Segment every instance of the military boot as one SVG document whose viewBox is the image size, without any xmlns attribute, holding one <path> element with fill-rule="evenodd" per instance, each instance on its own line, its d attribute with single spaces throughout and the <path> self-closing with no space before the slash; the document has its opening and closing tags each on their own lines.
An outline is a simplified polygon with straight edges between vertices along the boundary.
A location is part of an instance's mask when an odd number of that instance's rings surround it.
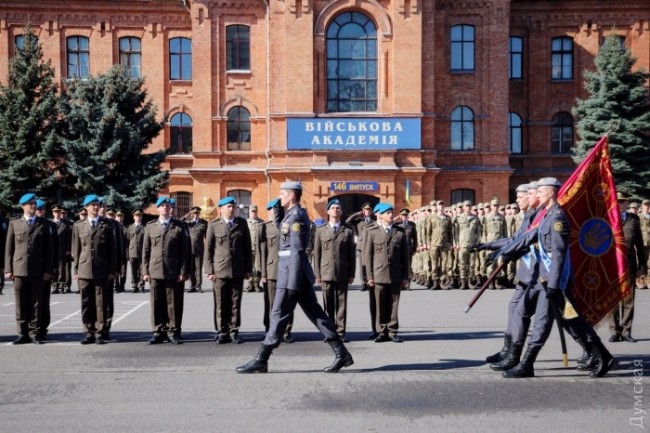
<svg viewBox="0 0 650 433">
<path fill-rule="evenodd" d="M 486 363 L 496 363 L 504 360 L 507 354 L 512 343 L 512 338 L 507 332 L 504 336 L 504 344 L 501 350 L 495 354 L 487 357 L 486 359 Z"/>
<path fill-rule="evenodd" d="M 335 354 L 335 358 L 332 364 L 328 367 L 323 370 L 324 372 L 333 373 L 338 372 L 341 368 L 350 366 L 354 364 L 353 358 L 340 339 L 335 339 L 337 340 L 328 341 L 328 343 L 333 350 Z"/>
<path fill-rule="evenodd" d="M 463 290 L 469 290 L 469 287 L 467 278 L 460 278 L 460 289 Z"/>
<path fill-rule="evenodd" d="M 433 279 L 432 283 L 431 290 L 439 290 L 441 289 L 440 280 L 438 279 Z"/>
<path fill-rule="evenodd" d="M 602 343 L 601 341 L 594 343 L 587 343 L 588 350 L 593 354 L 594 362 L 594 366 L 589 376 L 593 378 L 605 376 L 609 370 L 616 368 L 618 364 L 616 360 Z"/>
<path fill-rule="evenodd" d="M 582 347 L 583 351 L 582 355 L 576 359 L 577 365 L 577 371 L 589 371 L 593 369 L 595 365 L 595 361 L 590 345 L 588 345 L 582 340 L 578 338 L 574 340 Z"/>
<path fill-rule="evenodd" d="M 516 366 L 519 362 L 523 348 L 523 344 L 511 344 L 509 350 L 502 361 L 490 365 L 490 368 L 495 371 L 502 371 L 510 369 Z"/>
<path fill-rule="evenodd" d="M 245 364 L 236 368 L 237 373 L 266 373 L 268 370 L 268 360 L 273 350 L 273 346 L 262 344 L 256 356 L 252 360 Z"/>
<path fill-rule="evenodd" d="M 505 378 L 521 378 L 534 377 L 534 370 L 533 365 L 542 346 L 529 346 L 521 361 L 518 365 L 513 368 L 503 372 L 502 375 Z"/>
</svg>

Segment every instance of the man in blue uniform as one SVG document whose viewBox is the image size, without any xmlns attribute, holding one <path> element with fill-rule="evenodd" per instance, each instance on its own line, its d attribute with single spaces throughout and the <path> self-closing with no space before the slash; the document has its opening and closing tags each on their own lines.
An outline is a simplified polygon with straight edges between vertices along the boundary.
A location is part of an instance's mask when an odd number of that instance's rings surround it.
<svg viewBox="0 0 650 433">
<path fill-rule="evenodd" d="M 305 314 L 326 338 L 336 356 L 332 364 L 323 371 L 328 372 L 336 372 L 353 364 L 353 359 L 336 332 L 336 328 L 317 301 L 313 288 L 315 277 L 306 254 L 310 225 L 306 210 L 299 205 L 303 186 L 298 182 L 283 182 L 279 196 L 281 206 L 274 213 L 275 220 L 280 229 L 279 261 L 277 285 L 270 326 L 260 349 L 254 359 L 236 369 L 238 373 L 267 373 L 269 358 L 274 348 L 278 347 L 282 340 L 286 327 L 297 304 L 301 306 Z"/>
</svg>

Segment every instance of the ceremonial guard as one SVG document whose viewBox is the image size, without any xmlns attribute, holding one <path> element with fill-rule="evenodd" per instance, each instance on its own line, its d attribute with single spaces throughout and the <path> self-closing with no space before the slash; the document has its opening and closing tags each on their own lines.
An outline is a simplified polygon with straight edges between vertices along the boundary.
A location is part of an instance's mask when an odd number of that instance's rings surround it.
<svg viewBox="0 0 650 433">
<path fill-rule="evenodd" d="M 408 286 L 409 270 L 408 266 L 411 249 L 403 228 L 393 224 L 393 206 L 386 203 L 379 203 L 375 209 L 378 216 L 377 223 L 367 227 L 363 246 L 364 262 L 367 266 L 368 286 L 375 287 L 376 307 L 377 313 L 375 327 L 376 337 L 374 342 L 392 341 L 400 344 L 403 340 L 397 335 L 399 328 L 398 312 L 401 289 Z"/>
<path fill-rule="evenodd" d="M 141 270 L 142 260 L 142 252 L 144 240 L 144 233 L 145 229 L 142 223 L 142 217 L 143 213 L 141 209 L 135 209 L 132 213 L 134 223 L 129 226 L 127 231 L 128 241 L 128 258 L 131 270 L 131 293 L 145 292 L 145 284 L 142 278 Z"/>
<path fill-rule="evenodd" d="M 636 339 L 631 335 L 634 313 L 635 281 L 637 277 L 645 276 L 646 272 L 646 261 L 643 237 L 641 229 L 641 225 L 639 216 L 626 210 L 628 198 L 623 194 L 618 192 L 617 197 L 621 214 L 621 221 L 626 248 L 630 279 L 631 289 L 630 294 L 615 307 L 609 320 L 610 342 L 614 342 L 625 341 L 635 343 Z"/>
<path fill-rule="evenodd" d="M 234 216 L 236 201 L 234 197 L 224 197 L 218 203 L 220 217 L 211 221 L 208 225 L 205 248 L 204 268 L 209 280 L 213 282 L 214 298 L 214 323 L 217 334 L 216 341 L 218 345 L 233 342 L 237 344 L 243 343 L 238 334 L 241 324 L 241 305 L 244 279 L 250 278 L 252 270 L 252 261 L 251 238 L 247 222 L 243 218 Z"/>
<path fill-rule="evenodd" d="M 274 219 L 274 210 L 279 206 L 279 199 L 274 199 L 269 202 L 266 207 L 268 212 L 269 220 L 263 224 L 258 243 L 261 263 L 261 280 L 264 293 L 264 312 L 263 323 L 265 328 L 265 332 L 268 332 L 270 325 L 272 310 L 276 293 L 278 273 L 280 231 Z M 283 336 L 283 342 L 288 343 L 292 343 L 295 341 L 291 334 L 293 323 L 293 311 L 291 311 L 288 323 Z"/>
<path fill-rule="evenodd" d="M 23 211 L 23 215 L 12 219 L 9 223 L 6 238 L 4 259 L 5 265 L 5 277 L 14 282 L 16 319 L 17 323 L 18 337 L 12 344 L 23 344 L 31 342 L 35 344 L 42 344 L 42 338 L 41 321 L 39 320 L 43 289 L 43 283 L 51 278 L 51 274 L 53 267 L 54 247 L 49 222 L 42 218 L 36 216 L 36 197 L 32 192 L 22 196 L 19 201 Z"/>
<path fill-rule="evenodd" d="M 347 302 L 348 286 L 354 281 L 356 256 L 356 247 L 354 241 L 354 233 L 352 228 L 341 222 L 342 208 L 339 199 L 332 199 L 327 204 L 326 209 L 328 217 L 328 221 L 316 229 L 314 245 L 314 268 L 316 280 L 316 284 L 321 286 L 322 292 L 324 309 L 332 322 L 336 325 L 337 333 L 343 342 L 349 342 L 346 336 Z"/>
<path fill-rule="evenodd" d="M 310 223 L 306 210 L 299 205 L 303 186 L 298 182 L 283 182 L 281 186 L 279 198 L 280 202 L 274 213 L 276 224 L 280 229 L 281 235 L 280 240 L 277 288 L 270 326 L 261 347 L 254 359 L 236 369 L 238 373 L 246 373 L 267 372 L 269 358 L 274 348 L 278 347 L 294 309 L 298 303 L 308 318 L 325 337 L 335 354 L 335 358 L 332 364 L 323 371 L 328 372 L 335 372 L 354 363 L 352 357 L 339 337 L 334 326 L 318 303 L 313 288 L 315 277 L 306 254 Z"/>
<path fill-rule="evenodd" d="M 148 223 L 145 227 L 142 260 L 142 276 L 144 281 L 150 283 L 151 314 L 153 329 L 153 335 L 148 344 L 160 344 L 166 340 L 173 344 L 182 344 L 178 322 L 180 314 L 177 310 L 178 292 L 184 289 L 179 283 L 185 282 L 190 268 L 189 241 L 186 226 L 180 221 L 171 217 L 171 206 L 169 197 L 159 197 L 155 204 L 159 214 L 159 218 Z"/>
<path fill-rule="evenodd" d="M 68 272 L 68 266 L 71 260 L 72 225 L 63 217 L 62 207 L 55 204 L 52 208 L 53 219 L 51 220 L 56 228 L 56 233 L 58 249 L 57 250 L 55 267 L 57 267 L 56 278 L 53 283 L 52 293 L 70 293 L 71 289 L 68 283 L 70 276 Z"/>
<path fill-rule="evenodd" d="M 254 204 L 249 207 L 249 213 L 247 221 L 248 226 L 251 238 L 252 258 L 252 271 L 251 276 L 248 280 L 248 285 L 247 292 L 261 292 L 262 288 L 260 287 L 261 269 L 260 257 L 256 254 L 259 249 L 258 243 L 260 227 L 264 224 L 264 220 L 258 217 L 258 206 Z"/>
<path fill-rule="evenodd" d="M 106 293 L 113 291 L 109 284 L 114 275 L 117 267 L 116 241 L 115 232 L 111 223 L 99 215 L 100 199 L 97 195 L 92 194 L 85 197 L 83 203 L 88 215 L 86 219 L 77 221 L 73 227 L 72 249 L 73 267 L 73 278 L 78 281 L 81 297 L 82 320 L 85 337 L 81 342 L 82 345 L 94 343 L 99 344 L 105 344 L 106 322 L 104 300 Z"/>
<path fill-rule="evenodd" d="M 191 253 L 192 257 L 191 261 L 190 284 L 190 288 L 189 292 L 202 292 L 203 262 L 204 251 L 208 222 L 204 219 L 200 218 L 201 208 L 197 206 L 190 209 L 191 217 L 185 221 L 189 230 L 191 246 Z"/>
</svg>

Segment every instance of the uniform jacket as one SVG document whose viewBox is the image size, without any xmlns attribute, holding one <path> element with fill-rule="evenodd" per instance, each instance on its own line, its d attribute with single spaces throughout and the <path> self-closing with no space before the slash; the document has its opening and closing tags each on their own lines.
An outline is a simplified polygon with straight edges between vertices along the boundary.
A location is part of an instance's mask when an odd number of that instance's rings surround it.
<svg viewBox="0 0 650 433">
<path fill-rule="evenodd" d="M 24 217 L 20 216 L 11 220 L 8 225 L 5 249 L 5 272 L 9 272 L 18 277 L 25 277 L 42 278 L 43 273 L 51 273 L 54 267 L 53 258 L 53 239 L 50 229 L 50 222 L 42 218 L 35 217 L 33 224 L 29 226 Z"/>
<path fill-rule="evenodd" d="M 639 216 L 641 228 L 641 231 L 643 236 L 644 244 L 646 247 L 650 247 L 650 214 L 645 214 L 641 213 Z"/>
<path fill-rule="evenodd" d="M 366 227 L 363 250 L 363 262 L 366 267 L 367 276 L 368 280 L 374 280 L 375 283 L 389 285 L 401 284 L 402 280 L 409 279 L 409 264 L 410 250 L 404 229 L 394 224 L 389 235 L 378 223 Z"/>
<path fill-rule="evenodd" d="M 57 222 L 51 220 L 56 228 L 57 245 L 58 245 L 56 257 L 58 261 L 62 261 L 66 259 L 71 253 L 72 231 L 72 225 L 66 220 L 62 219 Z"/>
<path fill-rule="evenodd" d="M 8 221 L 1 216 L 0 217 L 0 246 L 5 246 L 8 227 Z M 5 256 L 4 252 L 0 254 L 0 269 L 4 274 L 5 262 Z"/>
<path fill-rule="evenodd" d="M 306 210 L 297 204 L 286 211 L 280 208 L 274 213 L 276 223 L 280 231 L 279 258 L 277 284 L 277 289 L 299 290 L 307 285 L 303 283 L 306 279 L 310 288 L 314 283 L 315 277 L 306 252 L 308 246 L 310 227 L 310 222 Z"/>
<path fill-rule="evenodd" d="M 486 220 L 483 226 L 483 238 L 488 242 L 498 239 L 505 238 L 508 236 L 508 228 L 506 220 L 504 216 L 500 214 L 496 213 L 492 213 L 486 217 Z"/>
<path fill-rule="evenodd" d="M 191 218 L 185 221 L 189 229 L 191 244 L 191 253 L 194 255 L 199 255 L 203 256 L 204 252 L 206 234 L 207 232 L 208 222 L 204 219 L 199 219 L 195 223 Z"/>
<path fill-rule="evenodd" d="M 356 241 L 357 249 L 361 251 L 363 244 L 363 236 L 365 232 L 365 228 L 369 225 L 372 225 L 376 220 L 376 216 L 374 215 L 366 219 L 363 216 L 363 212 L 360 212 L 353 214 L 346 219 L 346 224 L 356 229 L 356 233 L 357 237 Z"/>
<path fill-rule="evenodd" d="M 260 254 L 261 270 L 261 277 L 270 280 L 277 280 L 279 256 L 278 257 L 280 237 L 280 231 L 274 221 L 268 221 L 262 225 L 260 244 L 259 248 Z"/>
<path fill-rule="evenodd" d="M 136 259 L 142 259 L 142 253 L 144 238 L 145 226 L 142 224 L 137 225 L 134 223 L 128 227 L 127 231 L 128 241 L 128 256 L 129 260 Z"/>
<path fill-rule="evenodd" d="M 455 242 L 457 246 L 466 248 L 477 244 L 481 238 L 481 226 L 478 217 L 462 213 L 456 217 L 455 221 L 456 231 L 455 229 L 456 237 Z"/>
<path fill-rule="evenodd" d="M 90 218 L 76 222 L 73 226 L 72 251 L 72 255 L 74 263 L 72 273 L 83 279 L 108 279 L 109 274 L 113 274 L 118 266 L 117 257 L 117 242 L 115 234 L 116 233 L 110 220 L 100 217 L 94 231 L 91 226 Z"/>
<path fill-rule="evenodd" d="M 346 282 L 355 276 L 356 250 L 356 246 L 354 240 L 354 232 L 352 228 L 340 222 L 336 233 L 334 233 L 332 228 L 328 222 L 317 227 L 315 235 L 313 255 L 314 255 L 314 268 L 315 276 L 322 281 L 333 282 Z"/>
<path fill-rule="evenodd" d="M 637 270 L 642 269 L 645 273 L 646 269 L 646 262 L 642 232 L 641 231 L 640 220 L 638 216 L 626 211 L 624 220 L 622 217 L 622 226 L 625 242 L 627 249 L 627 256 L 629 264 L 629 270 L 632 278 L 636 277 Z"/>
<path fill-rule="evenodd" d="M 407 239 L 410 248 L 411 254 L 415 254 L 418 244 L 418 235 L 415 223 L 411 221 L 401 221 L 396 223 L 397 224 L 404 229 Z"/>
<path fill-rule="evenodd" d="M 252 260 L 251 237 L 247 222 L 242 218 L 236 216 L 233 220 L 233 227 L 229 228 L 223 218 L 214 219 L 208 224 L 204 256 L 204 269 L 207 275 L 214 275 L 218 278 L 244 278 L 246 274 L 252 273 Z"/>
<path fill-rule="evenodd" d="M 167 229 L 163 230 L 159 219 L 149 222 L 145 227 L 142 255 L 142 263 L 141 272 L 143 276 L 148 275 L 154 279 L 176 280 L 179 276 L 189 274 L 190 260 L 189 233 L 184 223 L 171 217 Z"/>
</svg>

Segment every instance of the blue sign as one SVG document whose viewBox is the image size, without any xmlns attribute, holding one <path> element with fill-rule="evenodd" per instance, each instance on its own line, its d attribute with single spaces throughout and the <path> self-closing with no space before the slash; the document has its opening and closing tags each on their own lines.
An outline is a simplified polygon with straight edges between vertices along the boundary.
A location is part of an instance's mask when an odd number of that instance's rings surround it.
<svg viewBox="0 0 650 433">
<path fill-rule="evenodd" d="M 421 149 L 421 119 L 415 118 L 287 118 L 287 150 L 346 150 Z"/>
<path fill-rule="evenodd" d="M 372 192 L 379 191 L 379 186 L 378 182 L 331 182 L 330 189 L 333 192 Z"/>
</svg>

